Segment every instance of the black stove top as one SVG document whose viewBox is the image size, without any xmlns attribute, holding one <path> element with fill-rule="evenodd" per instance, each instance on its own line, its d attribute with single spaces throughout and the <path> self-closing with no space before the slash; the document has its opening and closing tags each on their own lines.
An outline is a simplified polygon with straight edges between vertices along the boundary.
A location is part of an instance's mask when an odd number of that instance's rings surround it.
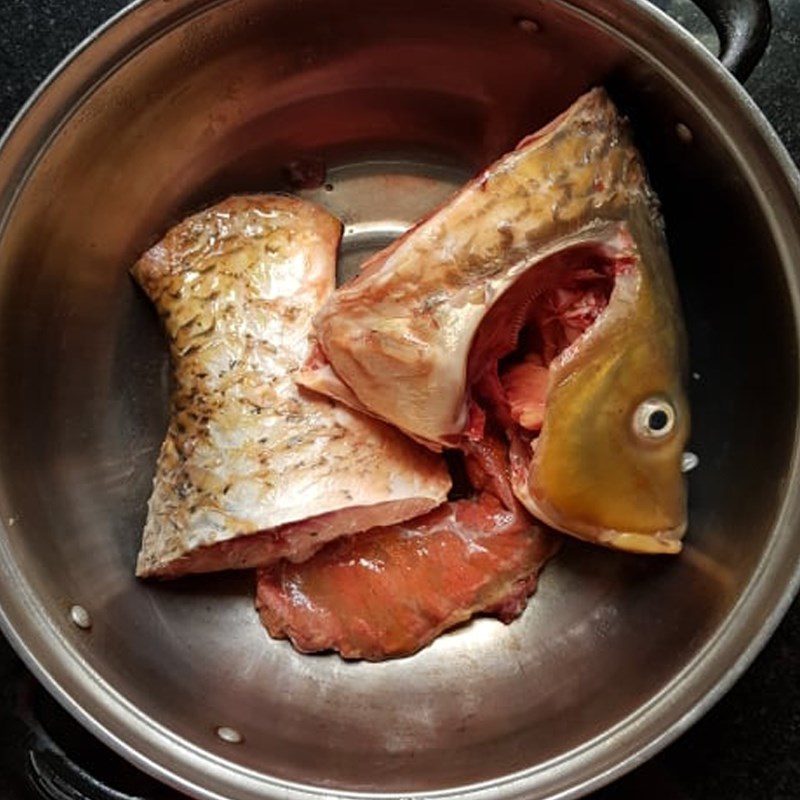
<svg viewBox="0 0 800 800">
<path fill-rule="evenodd" d="M 796 602 L 770 643 L 730 693 L 690 731 L 654 759 L 611 786 L 591 796 L 597 800 L 800 800 L 800 604 Z M 21 663 L 8 644 L 0 636 L 0 800 L 177 800 L 178 794 L 136 770 L 97 741 L 56 704 Z M 0 129 L 4 128 L 32 91 L 61 58 L 88 33 L 125 4 L 124 0 L 83 0 L 78 4 L 57 0 L 0 0 Z M 768 53 L 746 86 L 790 149 L 795 161 L 800 163 L 800 0 L 773 0 L 774 30 Z M 710 44 L 714 41 L 708 25 L 689 0 L 655 0 L 658 4 Z"/>
</svg>

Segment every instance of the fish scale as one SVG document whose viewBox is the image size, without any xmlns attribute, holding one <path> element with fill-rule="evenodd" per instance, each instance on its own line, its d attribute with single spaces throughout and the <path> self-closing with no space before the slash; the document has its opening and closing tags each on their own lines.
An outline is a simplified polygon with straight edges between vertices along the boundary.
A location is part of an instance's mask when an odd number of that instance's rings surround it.
<svg viewBox="0 0 800 800">
<path fill-rule="evenodd" d="M 265 565 L 283 557 L 302 560 L 332 538 L 382 524 L 391 524 L 428 511 L 444 501 L 451 484 L 444 461 L 382 423 L 335 405 L 327 398 L 298 390 L 293 377 L 308 355 L 311 319 L 334 288 L 336 251 L 341 230 L 340 222 L 320 208 L 298 199 L 263 195 L 234 197 L 179 224 L 137 262 L 131 271 L 158 309 L 169 340 L 175 378 L 170 423 L 159 456 L 136 573 L 144 577 L 172 577 L 186 573 Z"/>
</svg>

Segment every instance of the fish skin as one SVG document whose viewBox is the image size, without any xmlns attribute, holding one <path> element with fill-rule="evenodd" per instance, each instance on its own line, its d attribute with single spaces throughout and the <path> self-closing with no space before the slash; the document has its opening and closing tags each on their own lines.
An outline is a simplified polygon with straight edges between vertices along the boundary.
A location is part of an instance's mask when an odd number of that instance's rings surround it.
<svg viewBox="0 0 800 800">
<path fill-rule="evenodd" d="M 231 198 L 178 224 L 134 265 L 131 273 L 158 309 L 169 340 L 174 377 L 169 426 L 160 452 L 136 571 L 140 577 L 174 577 L 185 573 L 260 566 L 282 558 L 303 560 L 330 539 L 423 514 L 444 502 L 451 483 L 443 460 L 382 423 L 298 388 L 293 377 L 310 352 L 311 319 L 334 288 L 336 255 L 342 224 L 320 207 L 288 197 L 256 195 Z"/>
<path fill-rule="evenodd" d="M 679 464 L 689 430 L 689 412 L 684 389 L 686 350 L 685 334 L 657 201 L 627 127 L 605 91 L 596 88 L 578 99 L 567 111 L 480 174 L 437 211 L 365 264 L 360 274 L 333 295 L 316 317 L 315 328 L 330 369 L 319 378 L 308 368 L 298 378 L 303 385 L 356 401 L 351 404 L 387 421 L 434 449 L 458 445 L 470 420 L 469 356 L 480 325 L 492 308 L 510 295 L 519 278 L 568 248 L 593 247 L 621 263 L 609 304 L 593 327 L 565 351 L 551 368 L 541 433 L 530 453 L 517 452 L 514 489 L 527 508 L 550 526 L 590 541 L 635 552 L 677 553 L 687 525 L 685 485 Z M 639 403 L 651 395 L 668 399 L 676 411 L 676 426 L 669 438 L 657 443 L 632 440 L 632 415 Z M 565 387 L 581 385 L 580 393 Z"/>
</svg>

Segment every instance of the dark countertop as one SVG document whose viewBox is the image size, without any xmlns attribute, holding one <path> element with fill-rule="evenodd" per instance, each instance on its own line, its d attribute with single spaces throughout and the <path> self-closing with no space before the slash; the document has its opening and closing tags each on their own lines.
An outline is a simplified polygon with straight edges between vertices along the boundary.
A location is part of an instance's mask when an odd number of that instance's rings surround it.
<svg viewBox="0 0 800 800">
<path fill-rule="evenodd" d="M 698 724 L 654 760 L 621 781 L 595 795 L 596 800 L 618 800 L 647 797 L 651 800 L 794 800 L 800 797 L 800 604 L 796 601 L 771 641 L 735 687 Z M 0 0 L 0 129 L 4 128 L 40 81 L 91 30 L 126 4 L 123 0 L 83 0 L 79 4 L 59 0 Z M 796 162 L 800 164 L 800 0 L 773 0 L 775 31 L 767 55 L 746 85 L 789 149 Z M 701 34 L 707 28 L 688 0 L 656 0 L 663 7 Z M 3 799 L 16 800 L 17 795 L 8 795 L 13 785 L 0 776 L 0 788 Z M 0 749 L 7 745 L 4 734 L 11 731 L 0 709 Z M 7 658 L 6 645 L 0 638 L 0 654 Z"/>
</svg>

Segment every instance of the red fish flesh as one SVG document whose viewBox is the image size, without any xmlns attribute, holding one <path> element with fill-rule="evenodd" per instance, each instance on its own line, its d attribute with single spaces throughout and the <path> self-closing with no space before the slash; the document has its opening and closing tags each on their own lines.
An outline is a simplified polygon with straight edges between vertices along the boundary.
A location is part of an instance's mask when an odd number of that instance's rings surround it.
<svg viewBox="0 0 800 800">
<path fill-rule="evenodd" d="M 289 638 L 300 652 L 336 650 L 346 659 L 378 660 L 413 654 L 445 630 L 479 613 L 492 614 L 507 623 L 518 616 L 526 606 L 528 596 L 534 591 L 539 572 L 557 548 L 557 538 L 531 521 L 509 491 L 504 450 L 485 441 L 467 457 L 471 482 L 484 489 L 476 498 L 451 502 L 416 520 L 381 528 L 333 542 L 301 565 L 284 562 L 259 571 L 256 603 L 262 622 L 274 638 Z M 496 494 L 504 496 L 511 506 L 505 505 Z"/>
</svg>

